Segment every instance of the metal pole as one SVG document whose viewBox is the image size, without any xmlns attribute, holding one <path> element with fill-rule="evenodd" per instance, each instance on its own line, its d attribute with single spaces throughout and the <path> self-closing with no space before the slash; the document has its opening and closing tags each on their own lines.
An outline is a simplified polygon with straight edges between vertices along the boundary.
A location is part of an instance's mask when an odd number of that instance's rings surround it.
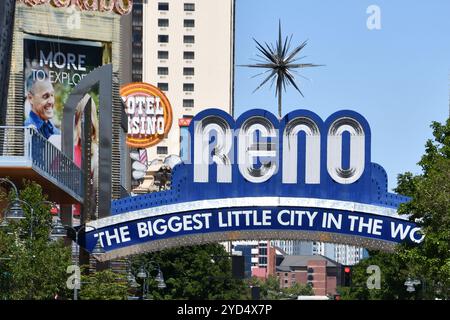
<svg viewBox="0 0 450 320">
<path fill-rule="evenodd" d="M 31 217 L 30 226 L 30 235 L 32 241 L 33 238 L 33 229 L 34 215 L 34 211 L 32 207 L 30 206 Z"/>
<path fill-rule="evenodd" d="M 76 246 L 77 253 L 76 262 L 76 266 L 79 267 L 79 255 L 78 238 L 78 234 L 80 229 L 77 231 L 74 227 L 73 229 L 76 234 L 75 242 L 77 247 Z M 82 279 L 77 279 L 77 280 L 74 286 L 74 300 L 78 300 L 78 291 L 77 293 L 78 288 L 77 288 L 81 280 Z"/>
<path fill-rule="evenodd" d="M 19 196 L 18 191 L 16 186 L 13 182 L 6 178 L 1 178 L 0 180 L 0 184 L 4 182 L 6 182 L 12 186 L 14 190 L 16 199 L 19 199 Z"/>
<path fill-rule="evenodd" d="M 147 276 L 148 276 L 146 272 L 146 277 L 144 279 L 142 293 L 142 300 L 144 300 L 145 293 L 146 289 L 146 284 Z"/>
</svg>

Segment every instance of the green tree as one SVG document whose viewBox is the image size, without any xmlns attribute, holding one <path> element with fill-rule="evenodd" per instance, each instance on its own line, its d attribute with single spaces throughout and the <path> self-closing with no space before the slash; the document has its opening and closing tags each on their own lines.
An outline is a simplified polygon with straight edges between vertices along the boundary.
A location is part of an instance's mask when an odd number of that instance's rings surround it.
<svg viewBox="0 0 450 320">
<path fill-rule="evenodd" d="M 405 263 L 397 254 L 378 251 L 369 251 L 370 257 L 363 260 L 353 267 L 352 272 L 351 287 L 338 287 L 338 292 L 343 300 L 382 300 L 407 299 L 412 296 L 406 290 L 404 283 L 407 278 L 407 267 Z M 369 289 L 367 283 L 368 278 L 373 274 L 367 272 L 367 268 L 371 265 L 379 266 L 381 270 L 380 289 Z"/>
<path fill-rule="evenodd" d="M 310 296 L 314 295 L 314 293 L 313 288 L 309 285 L 298 283 L 294 283 L 291 287 L 285 288 L 283 290 L 283 295 L 287 298 L 294 298 L 294 299 L 298 296 Z"/>
<path fill-rule="evenodd" d="M 85 300 L 126 300 L 128 296 L 128 286 L 125 277 L 110 270 L 101 271 L 81 276 L 81 282 L 80 299 Z"/>
<path fill-rule="evenodd" d="M 417 296 L 424 299 L 432 299 L 436 298 L 449 299 L 450 295 L 450 118 L 444 125 L 434 121 L 431 126 L 433 130 L 433 140 L 428 140 L 426 144 L 426 151 L 419 163 L 422 169 L 422 174 L 415 176 L 408 172 L 399 176 L 399 182 L 396 192 L 402 192 L 411 197 L 411 201 L 400 206 L 399 214 L 409 214 L 411 219 L 421 226 L 425 236 L 424 240 L 420 245 L 412 246 L 405 245 L 400 247 L 398 251 L 399 258 L 407 263 L 409 276 L 420 280 L 421 284 L 418 288 Z"/>
<path fill-rule="evenodd" d="M 51 230 L 51 215 L 49 205 L 42 202 L 47 199 L 42 193 L 42 188 L 34 182 L 24 181 L 24 187 L 19 193 L 20 199 L 28 203 L 33 209 L 34 213 L 32 217 L 30 208 L 24 204 L 23 208 L 26 218 L 16 223 L 11 222 L 9 226 L 0 230 L 0 275 L 1 299 L 54 299 L 55 295 L 61 298 L 67 297 L 69 292 L 66 287 L 67 274 L 65 269 L 72 263 L 70 248 L 65 247 L 62 241 L 50 241 L 49 237 Z M 10 202 L 14 196 L 11 192 L 9 196 L 2 194 L 3 202 L 7 197 Z"/>
<path fill-rule="evenodd" d="M 269 275 L 266 280 L 254 277 L 248 280 L 248 286 L 259 286 L 260 288 L 261 299 L 266 300 L 296 299 L 300 295 L 314 295 L 314 292 L 311 286 L 298 283 L 293 284 L 291 287 L 285 288 L 280 288 L 280 282 L 277 276 L 273 275 Z"/>
<path fill-rule="evenodd" d="M 417 223 L 422 229 L 425 236 L 424 241 L 420 244 L 401 244 L 393 254 L 378 252 L 371 252 L 371 257 L 360 262 L 353 270 L 352 288 L 341 288 L 342 297 L 350 299 L 449 299 L 450 295 L 450 119 L 444 124 L 432 122 L 433 138 L 426 142 L 426 150 L 419 163 L 422 169 L 422 174 L 417 175 L 407 172 L 398 176 L 398 185 L 395 191 L 411 197 L 410 201 L 401 205 L 398 210 L 399 214 L 409 215 L 409 219 Z M 365 283 L 368 276 L 365 272 L 367 266 L 372 264 L 377 265 L 381 268 L 381 290 L 368 290 Z M 404 283 L 408 278 L 420 280 L 421 284 L 416 287 L 414 293 L 407 292 Z"/>
<path fill-rule="evenodd" d="M 272 275 L 271 275 L 264 281 L 262 281 L 262 283 L 260 287 L 261 289 L 261 298 L 265 300 L 276 300 L 281 298 L 282 296 L 282 292 L 280 286 L 279 280 L 276 276 Z"/>
<path fill-rule="evenodd" d="M 248 296 L 248 289 L 242 280 L 234 279 L 231 272 L 231 260 L 223 246 L 219 244 L 208 244 L 202 245 L 168 249 L 159 252 L 140 255 L 135 257 L 131 260 L 132 272 L 138 281 L 143 281 L 136 276 L 142 265 L 147 264 L 150 277 L 149 283 L 148 298 L 157 299 L 199 299 L 203 300 L 226 299 L 241 299 Z M 157 265 L 159 265 L 163 274 L 166 285 L 166 289 L 157 289 L 157 282 L 153 280 L 157 274 Z M 155 263 L 149 264 L 150 261 Z"/>
</svg>

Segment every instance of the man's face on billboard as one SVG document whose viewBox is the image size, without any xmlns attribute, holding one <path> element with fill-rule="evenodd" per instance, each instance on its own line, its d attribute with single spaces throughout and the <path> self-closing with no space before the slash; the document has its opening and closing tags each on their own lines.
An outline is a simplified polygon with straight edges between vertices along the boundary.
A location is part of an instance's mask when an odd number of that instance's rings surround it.
<svg viewBox="0 0 450 320">
<path fill-rule="evenodd" d="M 37 81 L 33 84 L 31 92 L 28 94 L 28 98 L 32 107 L 32 111 L 42 119 L 42 120 L 47 121 L 54 117 L 54 101 L 55 103 L 54 94 L 54 90 L 52 85 L 49 80 L 45 80 L 41 81 Z"/>
</svg>

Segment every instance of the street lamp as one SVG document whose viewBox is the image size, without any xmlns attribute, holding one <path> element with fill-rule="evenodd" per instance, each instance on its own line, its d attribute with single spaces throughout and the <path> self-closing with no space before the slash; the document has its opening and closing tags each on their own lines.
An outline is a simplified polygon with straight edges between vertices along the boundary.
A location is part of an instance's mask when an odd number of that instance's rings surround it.
<svg viewBox="0 0 450 320">
<path fill-rule="evenodd" d="M 157 267 L 158 272 L 155 278 L 154 279 L 157 283 L 158 290 L 159 289 L 165 289 L 166 285 L 164 279 L 163 274 L 161 270 L 160 265 L 154 261 L 150 261 L 141 266 L 137 275 L 138 278 L 143 279 L 142 300 L 144 300 L 144 298 L 148 292 L 148 283 L 147 281 L 150 275 L 148 271 L 149 266 L 151 266 L 153 270 L 155 269 L 154 265 L 158 266 Z"/>
<path fill-rule="evenodd" d="M 31 220 L 30 229 L 30 233 L 31 239 L 33 236 L 33 230 L 34 210 L 32 206 L 19 198 L 18 190 L 16 186 L 13 182 L 6 178 L 0 178 L 0 184 L 5 183 L 9 184 L 13 188 L 15 197 L 13 201 L 7 207 L 5 212 L 5 216 L 1 224 L 2 227 L 6 227 L 9 225 L 9 221 L 18 221 L 22 220 L 26 218 L 23 210 L 21 204 L 25 204 L 30 210 Z"/>
<path fill-rule="evenodd" d="M 404 285 L 407 287 L 406 290 L 411 293 L 416 291 L 415 286 L 421 284 L 421 281 L 416 279 L 411 279 L 409 276 L 408 278 L 405 282 Z"/>
<path fill-rule="evenodd" d="M 75 243 L 79 246 L 78 240 L 78 236 L 80 232 L 88 227 L 94 230 L 98 230 L 95 227 L 87 225 L 88 224 L 83 225 L 79 228 L 75 228 L 71 226 L 65 225 L 62 224 L 60 219 L 58 218 L 52 230 L 51 235 L 54 238 L 59 238 L 63 237 L 67 235 L 66 230 L 68 229 L 72 230 L 75 234 Z M 105 251 L 102 247 L 100 243 L 100 239 L 98 239 L 96 245 L 92 251 L 91 254 L 95 256 L 101 255 L 105 253 Z M 78 292 L 80 281 L 80 279 L 75 279 L 79 282 L 74 284 L 74 292 L 73 299 L 78 301 Z M 79 267 L 79 248 L 77 248 L 76 266 Z"/>
</svg>

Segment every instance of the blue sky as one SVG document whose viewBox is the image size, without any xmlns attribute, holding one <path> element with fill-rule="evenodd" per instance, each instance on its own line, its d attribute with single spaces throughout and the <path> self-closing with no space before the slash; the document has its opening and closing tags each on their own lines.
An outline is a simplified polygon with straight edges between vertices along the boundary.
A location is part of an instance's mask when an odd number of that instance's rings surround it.
<svg viewBox="0 0 450 320">
<path fill-rule="evenodd" d="M 315 112 L 324 119 L 337 110 L 350 109 L 361 113 L 370 123 L 372 134 L 372 161 L 381 164 L 388 173 L 390 190 L 396 186 L 396 175 L 406 171 L 421 173 L 417 163 L 424 152 L 424 144 L 431 135 L 430 125 L 432 121 L 444 122 L 449 112 L 450 38 L 450 0 L 413 1 L 403 0 L 390 1 L 386 0 L 321 0 L 317 1 L 289 0 L 236 0 L 236 65 L 254 63 L 257 52 L 253 37 L 261 42 L 275 43 L 278 35 L 278 19 L 282 24 L 282 32 L 284 36 L 293 34 L 292 48 L 308 38 L 308 44 L 302 53 L 308 57 L 300 61 L 327 65 L 319 68 L 302 69 L 301 74 L 307 77 L 310 81 L 297 77 L 305 99 L 291 86 L 283 96 L 283 115 L 295 109 L 307 109 Z M 255 69 L 236 66 L 235 83 L 235 117 L 252 108 L 263 108 L 277 114 L 277 100 L 269 84 L 252 94 L 264 77 L 250 78 L 259 72 Z M 377 5 L 381 11 L 381 30 L 369 30 L 365 24 L 369 16 L 366 11 L 370 5 Z"/>
</svg>

